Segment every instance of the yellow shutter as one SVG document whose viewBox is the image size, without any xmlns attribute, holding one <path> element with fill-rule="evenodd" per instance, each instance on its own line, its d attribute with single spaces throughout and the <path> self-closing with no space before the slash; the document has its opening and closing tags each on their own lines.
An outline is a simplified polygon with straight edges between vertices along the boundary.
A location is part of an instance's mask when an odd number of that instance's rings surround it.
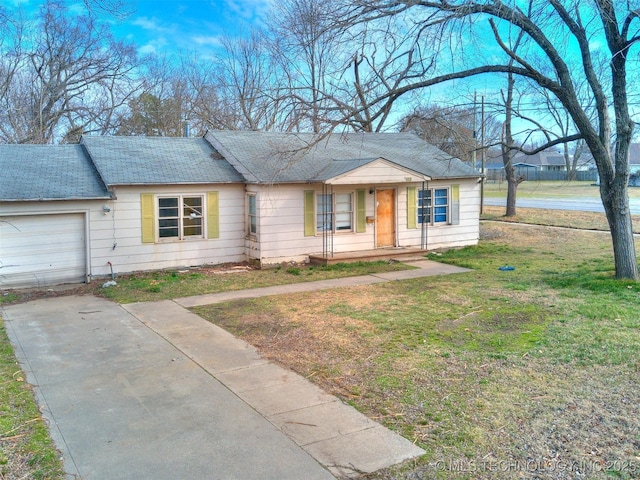
<svg viewBox="0 0 640 480">
<path fill-rule="evenodd" d="M 315 199 L 315 191 L 311 190 L 306 190 L 308 191 L 304 191 L 304 236 L 314 236 L 316 233 L 316 222 Z"/>
<path fill-rule="evenodd" d="M 154 194 L 144 193 L 141 196 L 141 219 L 142 239 L 142 243 L 154 243 L 156 238 L 155 233 L 155 209 Z"/>
<path fill-rule="evenodd" d="M 416 187 L 407 187 L 407 229 L 413 229 L 417 228 L 417 206 Z"/>
<path fill-rule="evenodd" d="M 356 232 L 361 233 L 366 231 L 366 194 L 365 190 L 356 190 Z"/>
<path fill-rule="evenodd" d="M 450 223 L 457 226 L 460 222 L 460 187 L 459 183 L 451 186 L 451 208 Z"/>
<path fill-rule="evenodd" d="M 207 238 L 211 239 L 220 237 L 219 214 L 219 192 L 207 192 Z"/>
</svg>

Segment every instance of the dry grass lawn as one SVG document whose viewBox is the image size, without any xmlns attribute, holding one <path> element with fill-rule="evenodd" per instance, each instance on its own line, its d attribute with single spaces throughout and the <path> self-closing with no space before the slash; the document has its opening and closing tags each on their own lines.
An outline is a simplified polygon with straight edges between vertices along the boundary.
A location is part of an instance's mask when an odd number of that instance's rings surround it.
<svg viewBox="0 0 640 480">
<path fill-rule="evenodd" d="M 481 218 L 484 220 L 495 220 L 516 223 L 523 223 L 535 225 L 562 226 L 569 228 L 579 229 L 609 231 L 609 227 L 604 213 L 600 213 L 581 211 L 555 210 L 528 208 L 522 208 L 518 207 L 516 211 L 517 215 L 512 217 L 505 217 L 505 208 L 496 206 L 485 206 L 483 214 Z M 632 215 L 634 233 L 640 233 L 640 215 Z"/>
<path fill-rule="evenodd" d="M 371 474 L 369 479 L 627 479 L 640 478 L 640 284 L 614 280 L 609 233 L 577 229 L 607 229 L 603 214 L 519 209 L 515 223 L 504 222 L 501 209 L 488 207 L 478 246 L 432 255 L 437 260 L 473 269 L 469 273 L 228 303 L 195 309 L 197 313 L 257 346 L 262 355 L 292 369 L 424 448 L 427 454 L 415 462 Z M 362 265 L 321 269 L 287 266 L 271 271 L 245 271 L 231 275 L 211 269 L 141 274 L 118 278 L 118 288 L 106 291 L 96 283 L 66 291 L 4 292 L 1 304 L 47 296 L 81 293 L 103 294 L 119 302 L 154 300 L 203 293 L 407 268 L 398 264 Z M 20 378 L 20 372 L 6 337 L 0 336 L 6 378 L 0 391 L 0 434 L 0 478 L 61 478 L 60 467 L 29 391 Z M 516 267 L 513 271 L 498 270 L 505 265 Z M 539 226 L 553 224 L 571 228 Z"/>
<path fill-rule="evenodd" d="M 605 233 L 489 222 L 483 226 L 480 246 L 443 254 L 438 259 L 475 269 L 471 273 L 231 303 L 199 308 L 195 311 L 255 345 L 262 355 L 296 371 L 424 448 L 428 453 L 418 461 L 371 475 L 371 479 L 640 478 L 640 325 L 637 307 L 640 302 L 640 285 L 612 280 L 610 240 Z M 515 271 L 502 272 L 499 265 L 515 265 Z"/>
</svg>

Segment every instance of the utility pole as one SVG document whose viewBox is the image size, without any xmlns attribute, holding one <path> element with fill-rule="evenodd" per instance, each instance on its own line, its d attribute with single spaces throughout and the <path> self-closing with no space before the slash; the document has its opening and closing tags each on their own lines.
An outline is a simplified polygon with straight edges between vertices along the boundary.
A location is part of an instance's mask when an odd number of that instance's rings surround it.
<svg viewBox="0 0 640 480">
<path fill-rule="evenodd" d="M 473 130 L 472 135 L 473 139 L 472 158 L 472 164 L 474 169 L 477 169 L 477 154 L 476 149 L 477 151 L 477 124 L 476 126 L 477 120 L 477 115 L 476 104 L 477 100 L 476 96 L 476 92 L 474 90 L 473 113 Z"/>
<path fill-rule="evenodd" d="M 484 149 L 485 141 L 485 113 L 484 94 L 481 98 L 481 172 L 483 176 L 481 183 L 481 197 L 480 214 L 484 213 L 483 209 L 484 205 L 484 191 L 485 177 L 484 179 L 485 171 L 485 147 Z"/>
</svg>

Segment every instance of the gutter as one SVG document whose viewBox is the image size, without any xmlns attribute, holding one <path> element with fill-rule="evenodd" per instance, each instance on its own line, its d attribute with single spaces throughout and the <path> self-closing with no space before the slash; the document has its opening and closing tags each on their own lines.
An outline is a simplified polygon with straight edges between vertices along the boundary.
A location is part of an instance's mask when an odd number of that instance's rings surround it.
<svg viewBox="0 0 640 480">
<path fill-rule="evenodd" d="M 103 201 L 108 200 L 112 200 L 114 197 L 111 195 L 107 196 L 101 197 L 66 197 L 62 198 L 48 197 L 33 198 L 15 199 L 0 199 L 0 202 L 13 202 L 11 203 L 20 202 L 38 202 L 61 201 L 74 201 L 99 200 Z"/>
</svg>

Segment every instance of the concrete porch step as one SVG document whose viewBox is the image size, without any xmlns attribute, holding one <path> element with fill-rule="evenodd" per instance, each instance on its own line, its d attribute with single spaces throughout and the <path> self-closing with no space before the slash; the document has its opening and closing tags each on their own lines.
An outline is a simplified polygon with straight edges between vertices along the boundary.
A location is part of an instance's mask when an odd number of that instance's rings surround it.
<svg viewBox="0 0 640 480">
<path fill-rule="evenodd" d="M 362 261 L 395 260 L 402 261 L 423 260 L 428 251 L 419 248 L 403 247 L 388 247 L 369 250 L 355 251 L 334 253 L 333 255 L 329 254 L 325 257 L 321 254 L 313 254 L 309 255 L 309 260 L 311 264 L 318 265 L 331 265 L 339 263 L 352 263 Z"/>
</svg>

